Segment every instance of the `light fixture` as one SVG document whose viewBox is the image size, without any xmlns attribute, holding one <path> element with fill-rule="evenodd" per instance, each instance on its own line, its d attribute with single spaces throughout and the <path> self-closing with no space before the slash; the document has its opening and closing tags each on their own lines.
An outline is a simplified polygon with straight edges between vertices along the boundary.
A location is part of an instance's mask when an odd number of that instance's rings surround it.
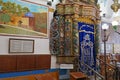
<svg viewBox="0 0 120 80">
<path fill-rule="evenodd" d="M 104 41 L 104 63 L 105 75 L 105 80 L 107 80 L 107 66 L 106 63 L 107 65 L 106 60 L 106 41 L 108 40 L 108 36 L 106 35 L 106 31 L 109 27 L 109 25 L 105 23 L 102 25 L 102 28 L 104 32 L 103 35 L 104 33 L 103 43 Z"/>
<path fill-rule="evenodd" d="M 117 26 L 118 25 L 118 21 L 113 21 L 112 24 L 112 26 Z"/>
<path fill-rule="evenodd" d="M 120 9 L 120 3 L 119 5 L 118 0 L 112 0 L 115 2 L 111 5 L 111 9 L 115 12 L 119 11 L 117 10 Z"/>
<path fill-rule="evenodd" d="M 52 1 L 53 2 L 55 0 L 49 0 L 47 1 Z"/>
<path fill-rule="evenodd" d="M 102 28 L 103 30 L 107 30 L 109 27 L 109 25 L 105 23 L 102 25 Z"/>
<path fill-rule="evenodd" d="M 113 21 L 112 24 L 114 30 L 116 33 L 117 29 L 118 21 Z"/>
<path fill-rule="evenodd" d="M 118 21 L 113 21 L 112 24 L 114 31 L 115 32 L 119 34 L 120 36 L 120 32 L 118 31 L 117 30 L 117 26 L 119 25 Z"/>
<path fill-rule="evenodd" d="M 52 5 L 52 1 L 50 0 L 48 0 L 47 3 L 47 5 L 51 6 Z"/>
</svg>

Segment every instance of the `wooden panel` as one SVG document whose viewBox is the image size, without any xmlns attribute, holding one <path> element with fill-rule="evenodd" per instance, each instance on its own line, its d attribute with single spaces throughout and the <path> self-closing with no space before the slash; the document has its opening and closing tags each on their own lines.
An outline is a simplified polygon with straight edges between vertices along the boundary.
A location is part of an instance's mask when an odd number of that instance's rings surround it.
<svg viewBox="0 0 120 80">
<path fill-rule="evenodd" d="M 0 73 L 6 72 L 10 72 L 23 71 L 29 70 L 44 69 L 49 69 L 51 66 L 51 55 L 0 55 Z"/>
<path fill-rule="evenodd" d="M 16 56 L 10 55 L 0 55 L 0 73 L 3 72 L 11 72 L 16 71 Z"/>
<path fill-rule="evenodd" d="M 33 55 L 18 55 L 17 58 L 17 71 L 21 71 L 30 70 L 34 70 L 35 68 L 35 56 Z"/>
<path fill-rule="evenodd" d="M 57 63 L 62 64 L 73 64 L 74 60 L 75 60 L 75 56 L 57 56 Z"/>
<path fill-rule="evenodd" d="M 36 69 L 49 69 L 51 65 L 51 55 L 40 55 L 36 56 Z"/>
</svg>

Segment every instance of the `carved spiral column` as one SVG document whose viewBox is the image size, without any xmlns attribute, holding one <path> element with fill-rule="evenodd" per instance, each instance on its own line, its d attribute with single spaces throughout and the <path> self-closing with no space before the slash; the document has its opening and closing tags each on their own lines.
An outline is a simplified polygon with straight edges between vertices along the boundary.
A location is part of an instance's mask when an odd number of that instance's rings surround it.
<svg viewBox="0 0 120 80">
<path fill-rule="evenodd" d="M 65 38 L 65 31 L 64 33 L 65 29 L 64 18 L 63 16 L 59 16 L 59 23 L 58 21 L 59 28 L 59 32 L 60 36 L 59 40 L 60 42 L 60 46 L 59 44 L 60 48 L 59 46 L 60 51 L 59 55 L 64 55 L 65 47 L 64 48 L 65 44 L 65 40 L 64 42 Z"/>
</svg>

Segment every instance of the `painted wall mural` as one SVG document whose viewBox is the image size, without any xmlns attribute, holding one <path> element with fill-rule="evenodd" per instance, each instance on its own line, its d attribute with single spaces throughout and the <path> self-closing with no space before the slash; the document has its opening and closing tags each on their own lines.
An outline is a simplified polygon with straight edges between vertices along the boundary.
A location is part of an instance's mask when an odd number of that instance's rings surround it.
<svg viewBox="0 0 120 80">
<path fill-rule="evenodd" d="M 0 0 L 0 33 L 3 34 L 8 34 L 23 36 L 38 36 L 47 37 L 47 31 L 48 15 L 48 7 L 44 5 L 39 4 L 27 1 L 28 0 Z"/>
</svg>

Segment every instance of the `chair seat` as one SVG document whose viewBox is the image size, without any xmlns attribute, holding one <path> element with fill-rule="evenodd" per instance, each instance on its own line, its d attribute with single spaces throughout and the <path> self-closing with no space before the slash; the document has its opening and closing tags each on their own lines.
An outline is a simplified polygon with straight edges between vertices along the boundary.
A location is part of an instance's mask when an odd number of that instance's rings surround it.
<svg viewBox="0 0 120 80">
<path fill-rule="evenodd" d="M 71 72 L 70 75 L 70 80 L 86 80 L 87 76 L 81 72 Z"/>
</svg>

